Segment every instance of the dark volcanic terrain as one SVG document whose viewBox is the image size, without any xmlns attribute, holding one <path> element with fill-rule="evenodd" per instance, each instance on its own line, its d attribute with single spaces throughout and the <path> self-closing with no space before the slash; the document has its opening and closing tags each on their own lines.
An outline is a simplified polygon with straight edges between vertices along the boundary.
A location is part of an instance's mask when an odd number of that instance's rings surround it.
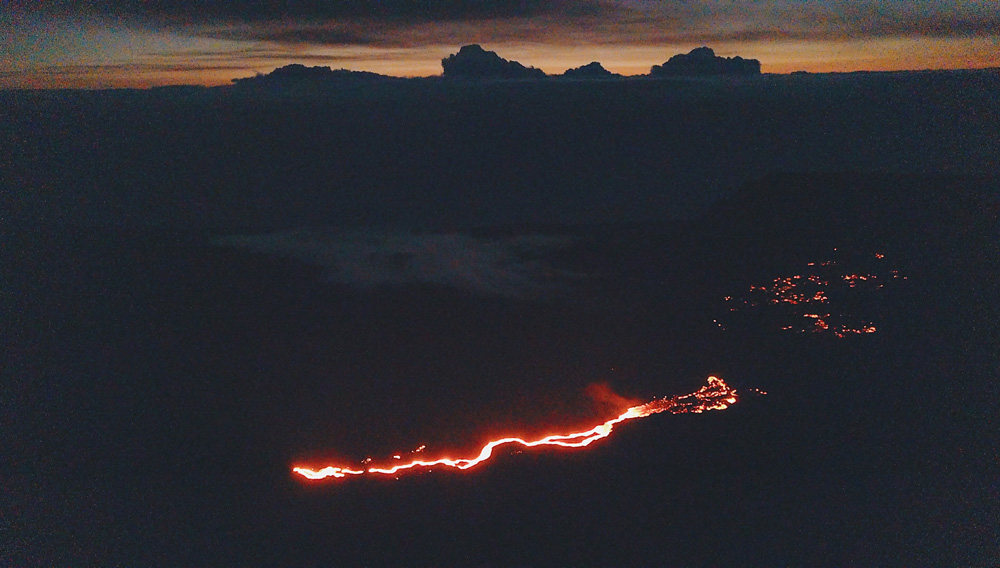
<svg viewBox="0 0 1000 568">
<path fill-rule="evenodd" d="M 158 91 L 0 93 L 2 224 L 0 311 L 2 318 L 0 557 L 13 565 L 962 565 L 985 566 L 1000 562 L 998 467 L 998 144 L 997 74 L 967 73 L 543 82 L 345 84 L 337 90 L 185 89 Z M 607 417 L 608 409 L 585 395 L 594 382 L 641 400 L 693 391 L 714 373 L 747 396 L 727 410 L 694 415 L 658 415 L 627 424 L 585 450 L 502 452 L 476 469 L 304 485 L 290 470 L 294 463 L 359 462 L 427 446 L 426 452 L 463 452 L 500 433 L 540 433 Z M 782 315 L 764 309 L 722 329 L 734 296 L 825 261 L 875 262 L 902 277 L 872 294 L 831 296 L 828 307 L 873 322 L 877 332 L 845 335 L 784 331 Z"/>
</svg>

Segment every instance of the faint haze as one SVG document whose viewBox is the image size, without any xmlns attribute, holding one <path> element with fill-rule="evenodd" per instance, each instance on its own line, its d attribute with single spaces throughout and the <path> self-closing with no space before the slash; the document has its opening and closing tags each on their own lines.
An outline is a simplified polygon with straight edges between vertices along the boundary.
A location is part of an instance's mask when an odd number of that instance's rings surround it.
<svg viewBox="0 0 1000 568">
<path fill-rule="evenodd" d="M 359 232 L 347 233 L 330 230 L 298 230 L 261 235 L 237 235 L 216 239 L 215 245 L 244 249 L 259 253 L 291 258 L 323 268 L 329 281 L 362 288 L 390 285 L 431 284 L 453 288 L 479 295 L 509 297 L 532 297 L 557 291 L 565 282 L 578 276 L 554 267 L 545 256 L 571 246 L 573 241 L 567 237 L 528 235 L 498 238 L 477 237 L 460 233 L 418 234 L 399 232 Z"/>
</svg>

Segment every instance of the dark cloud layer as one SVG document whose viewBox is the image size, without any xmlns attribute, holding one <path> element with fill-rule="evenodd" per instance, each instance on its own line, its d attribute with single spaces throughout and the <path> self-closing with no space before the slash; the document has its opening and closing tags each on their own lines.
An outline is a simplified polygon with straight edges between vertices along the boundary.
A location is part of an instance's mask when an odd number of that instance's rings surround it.
<svg viewBox="0 0 1000 568">
<path fill-rule="evenodd" d="M 212 0 L 94 0 L 87 2 L 56 0 L 46 3 L 22 2 L 23 6 L 65 11 L 87 11 L 99 13 L 198 23 L 225 21 L 250 21 L 296 19 L 368 19 L 388 21 L 444 21 L 522 17 L 529 17 L 554 13 L 586 13 L 598 4 L 593 0 L 574 1 L 566 0 L 429 0 L 425 1 L 403 0 L 268 0 L 246 1 Z"/>
<path fill-rule="evenodd" d="M 292 17 L 253 20 L 244 18 L 240 25 L 204 30 L 207 35 L 288 43 L 406 47 L 434 44 L 524 41 L 571 44 L 625 44 L 640 45 L 734 41 L 807 40 L 834 40 L 904 36 L 915 37 L 966 37 L 996 33 L 1000 28 L 1000 7 L 945 6 L 942 2 L 925 2 L 911 8 L 891 7 L 865 2 L 846 4 L 840 2 L 792 3 L 722 2 L 711 0 L 688 2 L 637 3 L 588 0 L 581 2 L 494 2 L 490 3 L 452 2 L 397 9 L 346 9 L 321 13 L 302 10 Z"/>
<path fill-rule="evenodd" d="M 958 37 L 996 34 L 1000 26 L 1000 6 L 992 3 L 920 0 L 904 3 L 834 0 L 807 2 L 787 0 L 760 1 L 694 0 L 673 1 L 619 0 L 268 0 L 239 1 L 215 0 L 97 0 L 83 1 L 55 0 L 45 1 L 13 1 L 14 10 L 100 15 L 156 26 L 195 27 L 199 35 L 229 39 L 336 45 L 363 45 L 405 47 L 435 43 L 465 43 L 527 40 L 546 43 L 609 43 L 643 44 L 685 42 L 840 39 L 895 36 Z"/>
</svg>

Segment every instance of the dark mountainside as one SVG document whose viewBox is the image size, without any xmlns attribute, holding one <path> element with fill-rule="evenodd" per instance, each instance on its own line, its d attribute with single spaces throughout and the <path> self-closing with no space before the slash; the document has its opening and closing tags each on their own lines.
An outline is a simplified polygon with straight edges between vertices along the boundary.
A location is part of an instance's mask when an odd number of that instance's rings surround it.
<svg viewBox="0 0 1000 568">
<path fill-rule="evenodd" d="M 1000 116 L 995 72 L 966 72 L 629 81 L 463 82 L 338 82 L 335 88 L 192 89 L 145 91 L 0 93 L 0 217 L 4 366 L 0 366 L 3 440 L 0 558 L 16 566 L 87 565 L 826 565 L 985 566 L 998 564 L 998 345 Z M 749 396 L 725 412 L 653 417 L 627 425 L 584 451 L 503 452 L 479 469 L 303 486 L 288 469 L 299 460 L 358 462 L 427 444 L 427 450 L 465 448 L 486 434 L 580 418 L 586 385 L 602 381 L 624 396 L 643 398 L 689 392 L 715 373 Z M 726 297 L 813 263 L 877 254 L 906 278 L 849 308 L 867 310 L 879 331 L 843 337 L 782 331 L 764 316 L 724 330 L 712 321 L 727 313 Z M 283 244 L 318 243 L 319 260 L 356 261 L 389 241 L 388 256 L 360 266 L 393 273 L 422 254 L 437 260 L 422 280 L 366 287 L 331 279 L 316 262 L 216 244 L 218 238 L 302 229 L 314 232 L 281 232 Z M 462 267 L 485 279 L 491 266 L 525 277 L 552 275 L 559 288 L 552 296 L 491 296 L 440 278 Z M 526 251 L 542 235 L 570 243 L 526 261 L 494 252 Z"/>
</svg>

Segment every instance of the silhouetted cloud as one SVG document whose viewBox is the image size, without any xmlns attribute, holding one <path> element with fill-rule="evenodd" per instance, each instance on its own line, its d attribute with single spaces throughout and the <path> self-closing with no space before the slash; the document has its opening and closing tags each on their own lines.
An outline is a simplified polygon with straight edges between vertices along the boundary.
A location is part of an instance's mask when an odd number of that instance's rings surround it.
<svg viewBox="0 0 1000 568">
<path fill-rule="evenodd" d="M 539 69 L 532 67 L 527 67 L 516 61 L 510 61 L 500 57 L 496 52 L 484 50 L 481 46 L 473 44 L 464 46 L 455 54 L 450 55 L 442 60 L 443 74 L 448 77 L 503 78 L 538 78 L 545 77 L 545 73 Z"/>
<path fill-rule="evenodd" d="M 566 70 L 562 76 L 568 78 L 573 78 L 582 79 L 587 78 L 591 79 L 598 78 L 609 78 L 620 77 L 620 75 L 606 70 L 600 63 L 595 61 L 583 66 Z"/>
<path fill-rule="evenodd" d="M 394 78 L 369 72 L 342 69 L 334 70 L 327 66 L 317 66 L 309 67 L 299 64 L 290 64 L 276 69 L 270 73 L 257 75 L 252 77 L 233 79 L 234 83 L 240 86 L 257 86 L 301 84 L 305 83 L 314 84 L 321 84 L 349 80 L 389 80 Z"/>
<path fill-rule="evenodd" d="M 324 268 L 329 281 L 365 288 L 383 285 L 436 284 L 487 296 L 532 297 L 559 290 L 574 274 L 556 268 L 546 260 L 546 255 L 569 247 L 574 242 L 566 237 L 524 235 L 502 238 L 475 237 L 459 233 L 441 234 L 379 233 L 341 233 L 312 230 L 300 230 L 260 235 L 224 237 L 216 240 L 215 245 L 241 248 L 257 252 L 292 258 Z"/>
<path fill-rule="evenodd" d="M 650 74 L 654 76 L 694 76 L 717 75 L 759 75 L 761 71 L 760 61 L 753 59 L 744 59 L 738 56 L 728 58 L 716 56 L 713 50 L 707 47 L 699 47 L 686 54 L 675 55 L 662 65 L 653 65 Z"/>
</svg>

